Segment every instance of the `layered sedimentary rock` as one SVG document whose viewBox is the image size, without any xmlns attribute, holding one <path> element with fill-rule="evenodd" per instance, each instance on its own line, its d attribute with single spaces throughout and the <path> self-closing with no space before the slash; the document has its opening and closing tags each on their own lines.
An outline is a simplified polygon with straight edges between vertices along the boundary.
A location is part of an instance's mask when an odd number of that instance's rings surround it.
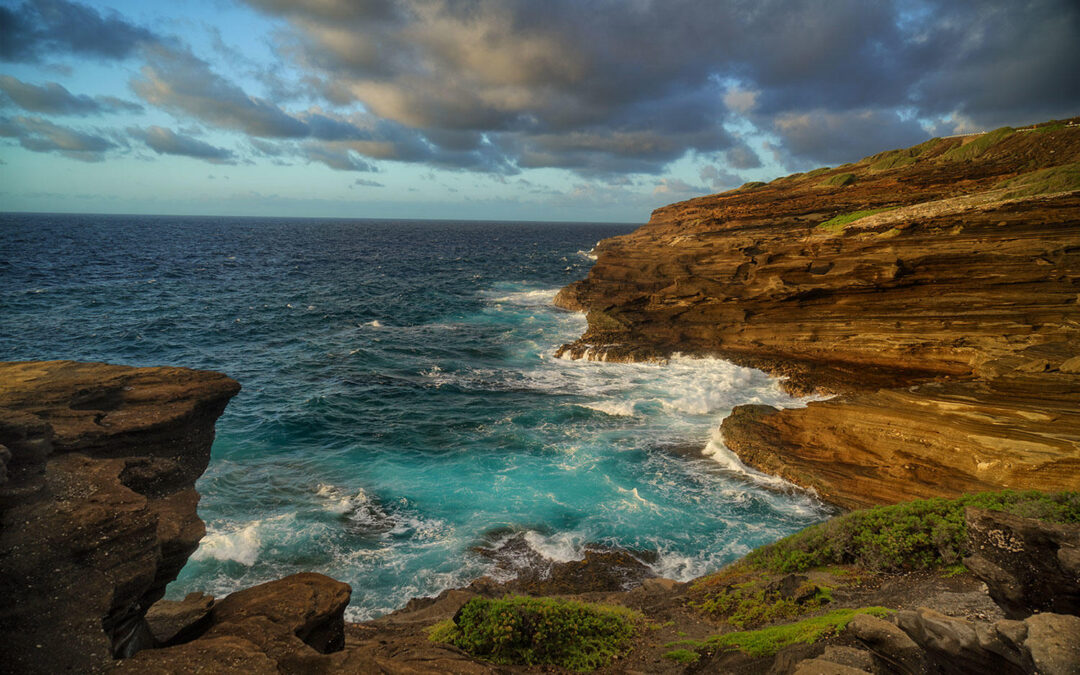
<svg viewBox="0 0 1080 675">
<path fill-rule="evenodd" d="M 749 464 L 819 491 L 828 500 L 849 507 L 1000 487 L 1080 488 L 1080 164 L 1080 125 L 1055 124 L 1028 130 L 930 141 L 914 148 L 883 153 L 851 165 L 810 172 L 662 208 L 638 231 L 598 243 L 597 262 L 587 278 L 562 290 L 556 303 L 588 314 L 588 329 L 579 341 L 562 347 L 563 354 L 609 359 L 661 358 L 675 351 L 716 355 L 786 376 L 791 391 L 839 393 L 837 399 L 783 412 L 763 407 L 738 408 L 722 427 L 727 445 Z"/>
<path fill-rule="evenodd" d="M 5 446 L 5 479 L 0 485 L 0 630 L 4 668 L 14 672 L 92 672 L 116 657 L 155 644 L 143 618 L 146 609 L 162 596 L 205 532 L 196 510 L 199 497 L 193 486 L 208 464 L 216 420 L 240 385 L 222 374 L 178 368 L 133 368 L 103 364 L 58 362 L 0 363 L 0 445 Z"/>
</svg>

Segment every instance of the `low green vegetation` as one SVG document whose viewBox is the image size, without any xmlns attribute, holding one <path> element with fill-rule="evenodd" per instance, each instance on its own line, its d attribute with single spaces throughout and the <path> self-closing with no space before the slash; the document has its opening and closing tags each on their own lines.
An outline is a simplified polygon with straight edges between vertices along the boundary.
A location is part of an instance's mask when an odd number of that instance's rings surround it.
<svg viewBox="0 0 1080 675">
<path fill-rule="evenodd" d="M 869 157 L 870 164 L 869 168 L 873 171 L 880 171 L 909 165 L 915 163 L 916 159 L 937 148 L 943 139 L 935 137 L 913 147 L 888 151 Z"/>
<path fill-rule="evenodd" d="M 999 142 L 1016 132 L 1012 127 L 1003 127 L 983 134 L 971 141 L 951 149 L 941 155 L 942 159 L 952 161 L 962 161 L 976 158 L 982 155 L 990 148 Z"/>
<path fill-rule="evenodd" d="M 1039 133 L 1045 133 L 1070 128 L 1063 122 L 1055 120 L 1051 120 L 1046 123 L 1027 129 L 1021 129 L 1024 131 Z"/>
<path fill-rule="evenodd" d="M 886 153 L 886 156 L 870 164 L 870 170 L 875 171 L 881 171 L 910 165 L 915 163 L 916 158 L 906 150 L 898 150 L 890 153 Z"/>
<path fill-rule="evenodd" d="M 429 638 L 434 642 L 452 644 L 479 658 L 505 665 L 554 665 L 577 671 L 589 671 L 605 665 L 615 656 L 627 651 L 643 617 L 640 613 L 621 607 L 598 605 L 565 600 L 510 596 L 500 599 L 473 598 L 466 603 L 452 621 L 441 622 L 430 629 Z"/>
<path fill-rule="evenodd" d="M 876 209 L 860 210 L 845 214 L 840 215 L 819 224 L 816 229 L 820 231 L 835 233 L 841 232 L 851 223 L 862 218 L 882 212 L 890 210 L 895 207 L 885 207 Z"/>
<path fill-rule="evenodd" d="M 734 632 L 712 636 L 701 641 L 681 641 L 670 643 L 667 647 L 676 647 L 680 649 L 664 654 L 666 658 L 676 658 L 668 655 L 679 653 L 681 659 L 683 653 L 690 650 L 698 652 L 720 649 L 737 649 L 751 656 L 760 657 L 773 655 L 783 648 L 798 643 L 811 644 L 822 638 L 838 634 L 859 614 L 868 614 L 879 617 L 886 617 L 892 611 L 882 607 L 867 607 L 856 609 L 842 609 L 833 611 L 821 616 L 808 618 L 798 622 L 770 627 L 758 630 Z"/>
<path fill-rule="evenodd" d="M 1075 162 L 1022 174 L 999 183 L 997 187 L 1008 188 L 1005 198 L 1014 198 L 1080 190 L 1080 162 Z"/>
<path fill-rule="evenodd" d="M 827 167 L 822 167 L 809 171 L 804 174 L 806 178 L 810 178 L 818 176 L 828 172 L 832 168 L 825 166 Z"/>
<path fill-rule="evenodd" d="M 744 564 L 752 568 L 791 573 L 834 564 L 854 564 L 873 570 L 927 569 L 956 564 L 966 553 L 967 534 L 963 510 L 969 507 L 997 510 L 1053 522 L 1080 523 L 1080 492 L 1045 493 L 1036 491 L 1004 491 L 965 495 L 955 499 L 931 499 L 855 511 L 808 528 L 775 543 L 755 550 L 744 559 Z"/>
<path fill-rule="evenodd" d="M 816 610 L 832 600 L 830 588 L 821 588 L 805 579 L 801 586 L 786 595 L 767 579 L 758 576 L 750 581 L 732 584 L 716 584 L 713 577 L 705 577 L 696 584 L 692 591 L 700 594 L 701 599 L 692 603 L 695 608 L 716 619 L 720 619 L 740 629 L 796 617 Z"/>
<path fill-rule="evenodd" d="M 829 177 L 817 184 L 823 187 L 841 187 L 850 185 L 856 182 L 856 176 L 851 173 L 841 173 Z"/>
<path fill-rule="evenodd" d="M 751 181 L 745 183 L 740 186 L 737 190 L 750 190 L 765 186 L 766 183 L 759 181 Z"/>
<path fill-rule="evenodd" d="M 694 663 L 699 660 L 700 656 L 698 652 L 688 649 L 683 648 L 670 651 L 664 654 L 663 658 L 684 664 L 689 664 Z"/>
</svg>

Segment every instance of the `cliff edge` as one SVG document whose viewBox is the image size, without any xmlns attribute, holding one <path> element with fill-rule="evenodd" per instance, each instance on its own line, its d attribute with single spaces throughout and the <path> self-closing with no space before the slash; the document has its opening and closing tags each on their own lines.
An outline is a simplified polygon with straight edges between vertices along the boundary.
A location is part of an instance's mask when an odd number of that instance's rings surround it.
<svg viewBox="0 0 1080 675">
<path fill-rule="evenodd" d="M 193 486 L 208 464 L 215 422 L 240 387 L 234 380 L 217 373 L 176 368 L 132 368 L 98 363 L 52 362 L 0 363 L 0 598 L 0 638 L 3 642 L 3 669 L 8 672 L 94 672 L 117 656 L 126 656 L 154 643 L 143 618 L 147 608 L 164 595 L 166 585 L 174 579 L 206 531 L 196 512 L 199 496 Z"/>
<path fill-rule="evenodd" d="M 589 277 L 564 288 L 555 301 L 564 308 L 586 312 L 589 326 L 581 339 L 560 349 L 561 355 L 612 360 L 662 358 L 674 352 L 715 355 L 785 376 L 790 391 L 838 394 L 804 409 L 779 411 L 766 406 L 739 406 L 721 427 L 726 444 L 748 464 L 817 491 L 826 500 L 848 508 L 998 488 L 1077 489 L 1080 485 L 1080 122 L 1079 118 L 1017 130 L 1004 128 L 986 134 L 930 140 L 915 147 L 885 152 L 842 167 L 820 169 L 660 208 L 638 231 L 598 243 Z"/>
</svg>

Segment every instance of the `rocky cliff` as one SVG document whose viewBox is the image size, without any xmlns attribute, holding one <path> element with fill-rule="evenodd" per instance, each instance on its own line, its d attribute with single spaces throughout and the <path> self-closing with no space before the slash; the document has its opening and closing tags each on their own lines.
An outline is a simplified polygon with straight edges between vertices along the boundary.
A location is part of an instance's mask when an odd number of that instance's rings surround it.
<svg viewBox="0 0 1080 675">
<path fill-rule="evenodd" d="M 175 368 L 137 368 L 68 362 L 0 363 L 0 431 L 4 476 L 0 489 L 0 639 L 0 671 L 16 673 L 101 672 L 124 673 L 437 673 L 552 672 L 525 651 L 495 665 L 481 657 L 487 641 L 470 639 L 457 646 L 434 638 L 452 624 L 467 632 L 481 627 L 462 619 L 468 602 L 514 594 L 555 595 L 537 607 L 566 607 L 565 597 L 624 606 L 635 638 L 601 664 L 600 672 L 872 673 L 980 672 L 991 664 L 1004 672 L 1073 673 L 1080 663 L 1080 493 L 978 495 L 951 502 L 928 502 L 850 513 L 753 553 L 741 562 L 685 585 L 658 577 L 633 553 L 601 547 L 588 551 L 583 560 L 559 563 L 544 559 L 520 536 L 489 552 L 496 565 L 530 563 L 509 583 L 483 578 L 434 598 L 417 599 L 385 618 L 351 626 L 342 620 L 350 587 L 320 574 L 297 574 L 216 599 L 197 592 L 180 601 L 159 600 L 203 535 L 193 483 L 207 465 L 215 420 L 239 386 L 221 374 Z M 499 641 L 527 645 L 553 627 L 525 612 L 517 632 L 500 634 Z M 573 646 L 581 631 L 598 640 L 596 624 L 559 623 L 557 639 Z"/>
<path fill-rule="evenodd" d="M 154 644 L 142 616 L 164 594 L 166 585 L 174 579 L 206 531 L 196 512 L 199 496 L 193 486 L 208 464 L 215 422 L 240 386 L 222 374 L 178 368 L 132 368 L 102 364 L 58 362 L 0 363 L 0 598 L 0 639 L 3 643 L 3 670 L 10 672 L 90 672 L 117 657 Z"/>
<path fill-rule="evenodd" d="M 649 223 L 633 233 L 599 242 L 590 276 L 562 290 L 556 304 L 588 313 L 588 329 L 581 339 L 561 349 L 570 356 L 607 359 L 663 358 L 674 351 L 716 355 L 786 376 L 789 389 L 840 394 L 801 410 L 778 411 L 764 406 L 739 407 L 722 427 L 725 443 L 749 464 L 815 490 L 825 499 L 848 508 L 997 487 L 1080 488 L 1080 123 L 1073 121 L 964 137 L 934 139 L 913 148 L 885 152 L 842 167 L 821 169 L 657 209 Z"/>
</svg>

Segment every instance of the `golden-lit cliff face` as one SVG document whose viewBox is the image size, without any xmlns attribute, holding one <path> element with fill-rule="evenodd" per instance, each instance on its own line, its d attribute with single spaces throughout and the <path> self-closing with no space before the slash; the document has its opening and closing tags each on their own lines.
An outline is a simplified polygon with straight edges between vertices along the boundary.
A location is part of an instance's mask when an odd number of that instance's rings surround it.
<svg viewBox="0 0 1080 675">
<path fill-rule="evenodd" d="M 787 376 L 791 390 L 836 392 L 842 397 L 794 411 L 778 412 L 760 407 L 738 409 L 722 426 L 728 445 L 749 463 L 819 491 L 824 498 L 848 507 L 997 487 L 1080 488 L 1080 126 L 1074 121 L 928 142 L 913 148 L 883 153 L 850 165 L 796 175 L 658 209 L 648 224 L 631 234 L 600 242 L 590 276 L 564 289 L 556 300 L 562 307 L 586 311 L 590 325 L 580 340 L 562 348 L 571 355 L 615 359 L 659 358 L 674 351 L 717 355 Z"/>
</svg>

